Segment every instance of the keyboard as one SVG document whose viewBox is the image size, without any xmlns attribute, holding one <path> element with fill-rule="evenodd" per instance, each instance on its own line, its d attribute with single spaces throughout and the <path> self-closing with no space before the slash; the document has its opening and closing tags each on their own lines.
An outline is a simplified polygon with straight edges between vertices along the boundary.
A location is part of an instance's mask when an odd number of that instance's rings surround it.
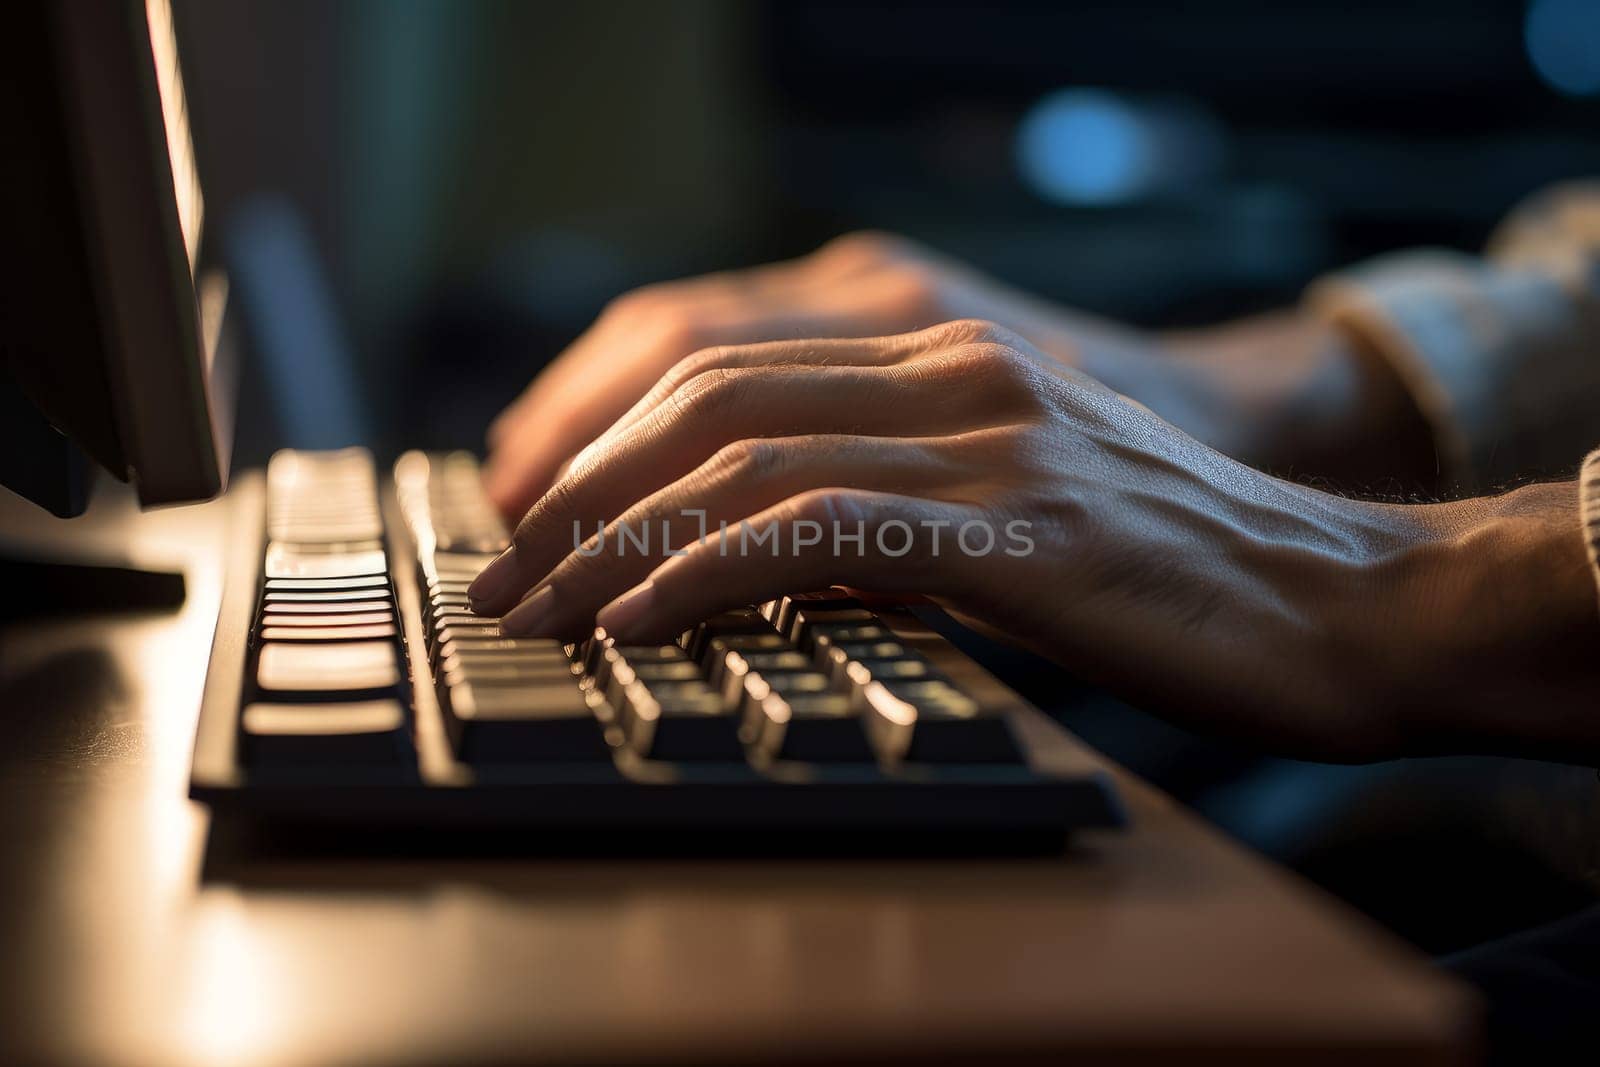
<svg viewBox="0 0 1600 1067">
<path fill-rule="evenodd" d="M 869 605 L 842 589 L 803 592 L 725 612 L 660 645 L 622 645 L 599 629 L 580 643 L 509 636 L 467 605 L 466 586 L 508 542 L 508 532 L 483 492 L 473 455 L 407 452 L 384 478 L 365 449 L 282 452 L 234 486 L 229 565 L 197 735 L 190 791 L 220 818 L 339 827 L 524 828 L 543 832 L 790 831 L 831 835 L 920 833 L 953 843 L 1016 833 L 1054 839 L 1080 828 L 1120 826 L 1124 818 L 1108 773 L 1071 735 L 997 682 L 908 609 Z"/>
</svg>

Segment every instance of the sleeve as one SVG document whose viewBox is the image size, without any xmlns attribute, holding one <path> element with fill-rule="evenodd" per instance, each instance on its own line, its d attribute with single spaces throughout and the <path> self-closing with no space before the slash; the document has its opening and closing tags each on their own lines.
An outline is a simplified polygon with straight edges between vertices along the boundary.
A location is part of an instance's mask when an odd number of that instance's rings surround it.
<svg viewBox="0 0 1600 1067">
<path fill-rule="evenodd" d="M 1587 456 L 1580 471 L 1579 480 L 1580 515 L 1590 564 L 1597 583 L 1597 593 L 1600 593 L 1600 449 L 1596 449 Z"/>
<path fill-rule="evenodd" d="M 1311 310 L 1348 329 L 1391 362 L 1433 430 L 1443 472 L 1465 488 L 1483 488 L 1520 474 L 1570 474 L 1574 458 L 1600 441 L 1600 181 L 1565 184 L 1536 196 L 1517 209 L 1495 233 L 1483 258 L 1437 249 L 1388 255 L 1317 281 L 1306 293 Z"/>
</svg>

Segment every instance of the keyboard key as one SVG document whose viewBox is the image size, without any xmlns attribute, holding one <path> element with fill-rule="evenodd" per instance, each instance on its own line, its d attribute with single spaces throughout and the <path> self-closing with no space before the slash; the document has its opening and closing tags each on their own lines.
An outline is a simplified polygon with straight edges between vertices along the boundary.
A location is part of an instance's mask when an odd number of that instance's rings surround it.
<svg viewBox="0 0 1600 1067">
<path fill-rule="evenodd" d="M 831 610 L 805 607 L 796 611 L 788 628 L 782 631 L 788 638 L 805 651 L 811 651 L 816 634 L 826 632 L 834 632 L 852 627 L 859 628 L 872 627 L 886 637 L 893 636 L 878 624 L 878 619 L 872 612 L 861 609 Z"/>
<path fill-rule="evenodd" d="M 297 604 L 328 603 L 333 604 L 374 600 L 390 600 L 390 591 L 386 589 L 362 589 L 331 591 L 297 592 L 284 592 L 270 591 L 265 593 L 264 602 L 268 604 Z"/>
<path fill-rule="evenodd" d="M 795 649 L 792 644 L 780 635 L 769 630 L 768 632 L 740 634 L 713 638 L 708 644 L 705 651 L 699 661 L 704 665 L 708 680 L 714 685 L 719 685 L 732 655 L 748 656 L 756 654 L 789 651 Z"/>
<path fill-rule="evenodd" d="M 262 627 L 316 628 L 321 627 L 360 627 L 388 624 L 392 627 L 395 618 L 391 611 L 349 612 L 339 614 L 319 613 L 308 614 L 290 613 L 269 609 L 262 614 Z"/>
<path fill-rule="evenodd" d="M 815 654 L 819 641 L 825 640 L 833 644 L 864 641 L 895 641 L 893 633 L 879 623 L 858 621 L 831 621 L 809 624 L 794 640 L 804 650 Z"/>
<path fill-rule="evenodd" d="M 337 616 L 379 612 L 388 617 L 393 617 L 393 604 L 386 599 L 339 600 L 329 601 L 294 601 L 276 600 L 269 598 L 264 602 L 264 611 L 278 620 L 299 619 L 311 620 L 321 616 Z"/>
<path fill-rule="evenodd" d="M 864 688 L 868 729 L 887 758 L 909 762 L 943 764 L 972 764 L 1019 763 L 1024 760 L 1004 713 L 985 712 L 974 702 L 945 681 L 886 682 L 874 681 Z"/>
<path fill-rule="evenodd" d="M 778 632 L 788 635 L 793 629 L 798 611 L 807 610 L 812 621 L 820 621 L 824 613 L 831 612 L 863 610 L 863 604 L 859 599 L 841 589 L 836 588 L 809 593 L 788 595 L 774 602 L 770 618 Z"/>
<path fill-rule="evenodd" d="M 332 697 L 396 688 L 401 680 L 397 649 L 393 641 L 365 641 L 325 643 L 266 643 L 261 647 L 257 668 L 257 684 L 265 692 L 308 695 L 326 694 Z"/>
<path fill-rule="evenodd" d="M 633 681 L 632 664 L 688 662 L 686 653 L 677 645 L 619 646 L 608 640 L 597 646 L 599 653 L 592 658 L 594 666 L 589 672 L 594 676 L 597 686 L 604 688 L 610 685 L 618 667 L 626 667 L 626 681 Z"/>
<path fill-rule="evenodd" d="M 355 641 L 375 640 L 396 637 L 398 632 L 392 620 L 379 624 L 352 626 L 268 626 L 261 629 L 258 637 L 264 641 L 316 642 Z"/>
<path fill-rule="evenodd" d="M 612 748 L 607 737 L 607 727 L 612 724 L 611 709 L 595 693 L 581 691 L 574 680 L 499 685 L 464 683 L 448 688 L 444 704 L 457 756 L 468 762 L 587 762 L 612 760 Z"/>
<path fill-rule="evenodd" d="M 856 659 L 846 662 L 842 670 L 834 673 L 835 678 L 863 688 L 874 680 L 887 682 L 912 681 L 931 681 L 942 680 L 941 676 L 922 658 L 893 658 L 889 659 Z M 835 650 L 836 657 L 843 654 Z"/>
<path fill-rule="evenodd" d="M 747 737 L 762 754 L 772 759 L 824 763 L 872 763 L 877 758 L 866 732 L 861 714 L 846 694 L 830 693 L 770 694 L 761 703 L 758 716 L 747 722 Z"/>
<path fill-rule="evenodd" d="M 269 579 L 290 578 L 337 578 L 382 575 L 386 573 L 387 564 L 385 554 L 381 549 L 354 553 L 310 553 L 297 550 L 294 546 L 274 542 L 268 545 L 264 572 Z"/>
<path fill-rule="evenodd" d="M 738 718 L 726 706 L 719 696 L 701 683 L 678 683 L 650 689 L 637 680 L 627 687 L 624 697 L 624 724 L 629 744 L 642 756 L 655 760 L 693 762 L 735 762 L 743 760 L 743 747 L 738 734 Z"/>
<path fill-rule="evenodd" d="M 807 657 L 793 649 L 782 649 L 774 651 L 759 651 L 729 652 L 720 660 L 712 662 L 707 678 L 708 684 L 724 694 L 742 690 L 743 678 L 751 672 L 761 673 L 808 670 L 812 666 Z"/>
<path fill-rule="evenodd" d="M 503 637 L 498 621 L 490 621 L 479 618 L 470 622 L 449 622 L 436 628 L 437 638 L 442 641 L 454 639 L 464 640 L 471 639 L 499 639 Z"/>
<path fill-rule="evenodd" d="M 353 765 L 392 764 L 411 760 L 411 748 L 404 711 L 399 702 L 392 699 L 325 704 L 307 703 L 252 703 L 244 709 L 239 722 L 244 759 L 253 765 Z"/>
<path fill-rule="evenodd" d="M 336 590 L 367 589 L 387 590 L 389 586 L 389 579 L 387 575 L 367 575 L 369 576 L 333 578 L 280 578 L 268 579 L 263 587 L 266 593 L 281 592 L 302 592 Z"/>
<path fill-rule="evenodd" d="M 849 635 L 860 630 L 856 627 L 847 627 L 831 632 L 825 629 L 815 635 L 813 642 L 813 656 L 820 669 L 832 670 L 835 662 L 865 659 L 885 660 L 914 657 L 914 653 L 910 648 L 893 639 L 878 639 L 856 640 L 850 639 Z M 843 653 L 836 656 L 836 651 Z"/>
<path fill-rule="evenodd" d="M 555 682 L 576 683 L 578 677 L 573 664 L 565 660 L 506 660 L 465 658 L 458 656 L 441 661 L 437 675 L 447 685 L 468 682 L 483 684 L 496 684 L 512 682 Z"/>
<path fill-rule="evenodd" d="M 746 607 L 722 613 L 707 620 L 684 634 L 680 643 L 693 661 L 702 663 L 710 642 L 719 637 L 741 634 L 761 634 L 774 632 L 771 624 L 755 607 Z"/>
</svg>

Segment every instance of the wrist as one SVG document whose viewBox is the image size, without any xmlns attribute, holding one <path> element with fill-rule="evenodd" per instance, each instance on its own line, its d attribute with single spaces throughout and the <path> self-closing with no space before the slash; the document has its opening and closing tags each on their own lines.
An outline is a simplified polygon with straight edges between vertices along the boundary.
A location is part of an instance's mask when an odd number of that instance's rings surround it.
<svg viewBox="0 0 1600 1067">
<path fill-rule="evenodd" d="M 1537 484 L 1501 496 L 1448 504 L 1390 509 L 1414 513 L 1415 540 L 1403 550 L 1384 554 L 1370 570 L 1373 620 L 1384 635 L 1366 669 L 1351 677 L 1359 696 L 1385 708 L 1402 725 L 1409 749 L 1418 753 L 1489 752 L 1600 763 L 1600 610 L 1580 528 L 1575 483 Z"/>
</svg>

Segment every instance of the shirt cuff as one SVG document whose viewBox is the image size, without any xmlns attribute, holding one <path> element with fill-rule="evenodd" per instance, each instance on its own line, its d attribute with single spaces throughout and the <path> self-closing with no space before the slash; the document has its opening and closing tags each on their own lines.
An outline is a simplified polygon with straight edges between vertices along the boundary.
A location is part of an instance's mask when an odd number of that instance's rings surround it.
<svg viewBox="0 0 1600 1067">
<path fill-rule="evenodd" d="M 1600 449 L 1596 449 L 1587 456 L 1582 465 L 1579 476 L 1580 516 L 1591 569 L 1597 584 L 1597 595 L 1600 595 Z"/>
<path fill-rule="evenodd" d="M 1447 251 L 1417 251 L 1385 256 L 1316 282 L 1306 294 L 1312 310 L 1353 331 L 1391 363 L 1433 431 L 1443 469 L 1455 482 L 1472 489 L 1519 474 L 1553 474 L 1568 466 L 1577 449 L 1593 443 L 1595 412 L 1600 410 L 1600 360 L 1593 354 L 1587 298 L 1558 271 L 1507 265 Z"/>
<path fill-rule="evenodd" d="M 1455 480 L 1471 481 L 1471 447 L 1464 426 L 1472 417 L 1460 409 L 1467 400 L 1455 383 L 1470 374 L 1472 360 L 1479 358 L 1471 339 L 1470 330 L 1458 307 L 1462 292 L 1470 288 L 1474 262 L 1469 257 L 1443 252 L 1411 252 L 1389 255 L 1319 280 L 1306 291 L 1306 303 L 1314 313 L 1350 332 L 1389 362 L 1431 430 L 1442 470 Z"/>
</svg>

